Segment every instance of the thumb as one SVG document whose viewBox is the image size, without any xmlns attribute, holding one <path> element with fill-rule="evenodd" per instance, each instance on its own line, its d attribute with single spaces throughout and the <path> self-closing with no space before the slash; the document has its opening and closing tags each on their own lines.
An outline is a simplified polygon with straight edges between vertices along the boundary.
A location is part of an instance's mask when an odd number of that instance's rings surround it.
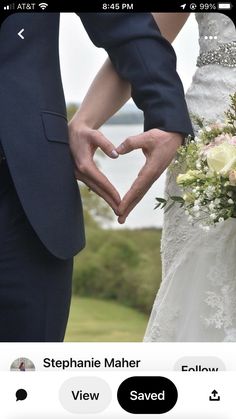
<svg viewBox="0 0 236 419">
<path fill-rule="evenodd" d="M 140 134 L 140 135 L 129 137 L 115 149 L 120 155 L 125 154 L 137 149 L 143 148 L 143 147 L 145 144 L 145 134 Z"/>
</svg>

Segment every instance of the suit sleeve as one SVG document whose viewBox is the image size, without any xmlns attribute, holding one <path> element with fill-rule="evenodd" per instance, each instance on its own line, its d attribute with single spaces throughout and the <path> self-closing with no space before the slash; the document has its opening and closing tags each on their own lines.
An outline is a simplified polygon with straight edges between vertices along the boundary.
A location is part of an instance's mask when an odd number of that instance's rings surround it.
<svg viewBox="0 0 236 419">
<path fill-rule="evenodd" d="M 151 14 L 147 13 L 80 13 L 79 15 L 85 28 L 93 43 L 98 47 L 105 48 L 116 70 L 121 77 L 129 81 L 131 85 L 132 97 L 138 108 L 142 110 L 144 114 L 144 130 L 148 130 L 154 128 L 158 128 L 167 131 L 177 132 L 187 135 L 193 135 L 192 127 L 184 95 L 183 87 L 180 79 L 176 71 L 176 55 L 171 45 L 161 34 Z"/>
</svg>

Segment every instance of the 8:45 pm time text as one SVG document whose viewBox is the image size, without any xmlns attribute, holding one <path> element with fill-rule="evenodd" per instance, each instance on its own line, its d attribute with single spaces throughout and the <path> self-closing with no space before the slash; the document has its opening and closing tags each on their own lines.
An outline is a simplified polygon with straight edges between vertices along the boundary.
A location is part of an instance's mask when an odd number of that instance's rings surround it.
<svg viewBox="0 0 236 419">
<path fill-rule="evenodd" d="M 104 3 L 106 2 L 102 3 L 102 10 L 105 11 L 134 11 L 134 4 L 132 3 Z"/>
</svg>

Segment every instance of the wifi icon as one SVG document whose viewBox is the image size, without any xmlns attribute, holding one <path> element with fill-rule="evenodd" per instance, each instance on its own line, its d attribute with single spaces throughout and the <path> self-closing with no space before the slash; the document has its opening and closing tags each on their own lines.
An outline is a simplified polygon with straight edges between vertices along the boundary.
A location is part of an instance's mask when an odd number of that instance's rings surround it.
<svg viewBox="0 0 236 419">
<path fill-rule="evenodd" d="M 39 6 L 42 10 L 45 10 L 48 6 L 48 4 L 46 3 L 40 3 Z"/>
</svg>

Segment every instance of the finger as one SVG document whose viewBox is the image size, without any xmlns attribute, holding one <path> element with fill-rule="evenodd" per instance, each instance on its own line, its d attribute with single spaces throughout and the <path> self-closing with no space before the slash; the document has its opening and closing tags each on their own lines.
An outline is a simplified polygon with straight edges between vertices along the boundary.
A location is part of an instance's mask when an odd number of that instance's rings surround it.
<svg viewBox="0 0 236 419">
<path fill-rule="evenodd" d="M 103 152 L 108 156 L 115 159 L 119 157 L 119 155 L 115 148 L 115 147 L 102 133 L 98 131 L 94 131 L 94 144 L 98 147 L 100 147 Z"/>
<path fill-rule="evenodd" d="M 128 191 L 122 200 L 120 207 L 121 213 L 125 212 L 126 210 L 133 201 L 137 198 L 142 195 L 143 196 L 144 191 L 146 192 L 157 178 L 157 174 L 156 167 L 154 171 L 147 163 L 146 163 L 131 186 L 130 190 Z"/>
<path fill-rule="evenodd" d="M 99 170 L 94 162 L 91 163 L 90 170 L 86 173 L 86 177 L 90 179 L 93 182 L 97 184 L 99 188 L 103 190 L 107 195 L 111 196 L 114 201 L 118 204 L 121 200 L 119 193 L 106 176 Z"/>
<path fill-rule="evenodd" d="M 111 197 L 114 202 L 115 202 L 118 206 L 121 200 L 120 196 L 118 192 L 105 175 L 98 169 L 93 160 L 90 160 L 84 167 L 80 164 L 77 168 L 76 173 L 76 178 L 83 181 L 84 178 L 88 179 L 92 183 L 97 185 L 99 189 L 103 191 L 106 195 Z"/>
<path fill-rule="evenodd" d="M 153 169 L 146 161 L 146 163 L 139 173 L 137 178 L 131 186 L 130 190 L 126 194 L 122 200 L 119 209 L 120 216 L 118 220 L 119 223 L 124 223 L 126 218 L 133 209 L 140 201 L 155 181 L 158 178 L 159 174 L 156 169 L 157 168 Z"/>
<path fill-rule="evenodd" d="M 123 143 L 119 145 L 116 149 L 117 152 L 122 155 L 130 152 L 136 149 L 139 149 L 145 147 L 147 139 L 147 133 L 142 133 L 142 134 L 135 136 L 128 137 Z"/>
<path fill-rule="evenodd" d="M 149 189 L 151 187 L 149 186 L 148 185 L 147 189 L 143 190 L 142 193 L 137 196 L 134 200 L 132 198 L 132 201 L 128 207 L 127 207 L 123 213 L 121 209 L 120 210 L 120 205 L 118 208 L 119 216 L 118 221 L 121 225 L 122 224 L 126 221 L 126 219 L 131 212 L 137 205 L 142 199 Z"/>
<path fill-rule="evenodd" d="M 132 197 L 132 200 L 130 204 L 125 210 L 123 213 L 119 205 L 118 209 L 118 213 L 121 214 L 118 218 L 118 222 L 121 224 L 124 224 L 126 220 L 126 219 L 130 213 L 142 199 L 148 190 L 149 188 L 148 186 L 146 190 L 145 190 L 134 199 Z"/>
<path fill-rule="evenodd" d="M 84 177 L 81 177 L 81 181 L 88 186 L 90 190 L 91 190 L 101 197 L 101 198 L 105 200 L 108 205 L 113 209 L 114 212 L 118 217 L 119 213 L 118 209 L 119 203 L 115 201 L 114 201 L 112 197 L 108 194 L 95 183 L 88 178 Z"/>
<path fill-rule="evenodd" d="M 122 224 L 124 223 L 127 217 L 148 191 L 153 184 L 161 175 L 166 168 L 165 164 L 161 164 L 156 161 L 151 165 L 155 164 L 156 168 L 151 169 L 149 163 L 148 160 L 140 171 L 137 178 L 131 186 L 130 190 L 127 193 L 121 202 L 119 209 L 120 216 L 118 220 L 119 223 Z"/>
</svg>

